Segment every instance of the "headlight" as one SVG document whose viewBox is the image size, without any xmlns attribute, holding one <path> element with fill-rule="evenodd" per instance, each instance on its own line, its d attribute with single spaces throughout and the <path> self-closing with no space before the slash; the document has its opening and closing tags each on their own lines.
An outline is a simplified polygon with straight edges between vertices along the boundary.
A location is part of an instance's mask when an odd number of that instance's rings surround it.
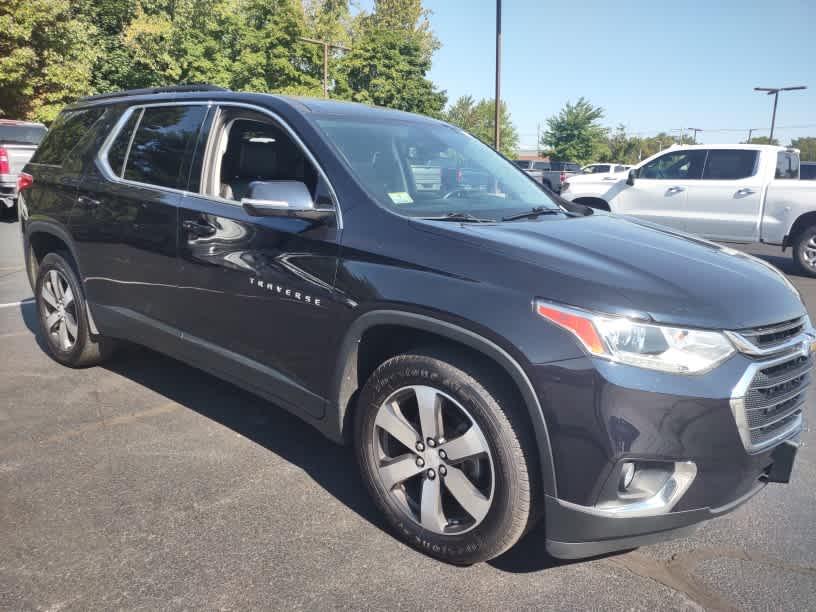
<svg viewBox="0 0 816 612">
<path fill-rule="evenodd" d="M 601 315 L 538 301 L 535 308 L 538 314 L 574 334 L 589 353 L 612 361 L 649 369 L 681 374 L 699 374 L 709 371 L 734 354 L 735 350 L 730 341 L 721 332 L 690 329 L 651 324 L 620 317 Z"/>
</svg>

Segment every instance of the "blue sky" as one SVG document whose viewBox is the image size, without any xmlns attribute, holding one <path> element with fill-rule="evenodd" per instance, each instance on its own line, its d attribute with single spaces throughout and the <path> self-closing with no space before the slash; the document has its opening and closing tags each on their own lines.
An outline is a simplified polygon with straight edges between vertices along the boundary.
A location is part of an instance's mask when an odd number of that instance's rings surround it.
<svg viewBox="0 0 816 612">
<path fill-rule="evenodd" d="M 605 125 L 624 124 L 630 132 L 648 134 L 695 126 L 706 130 L 697 136 L 701 142 L 736 142 L 746 139 L 748 128 L 768 129 L 773 98 L 753 91 L 754 86 L 808 85 L 808 91 L 781 94 L 777 118 L 777 134 L 785 145 L 794 136 L 816 135 L 816 3 L 812 0 L 719 0 L 675 2 L 615 0 L 597 1 L 503 0 L 502 98 L 507 102 L 522 143 L 534 145 L 537 124 L 558 111 L 566 101 L 583 96 L 606 110 Z M 495 0 L 425 0 L 424 5 L 432 11 L 431 24 L 443 47 L 435 54 L 430 76 L 453 100 L 460 95 L 493 98 Z M 785 126 L 812 126 L 795 129 L 778 129 Z"/>
</svg>

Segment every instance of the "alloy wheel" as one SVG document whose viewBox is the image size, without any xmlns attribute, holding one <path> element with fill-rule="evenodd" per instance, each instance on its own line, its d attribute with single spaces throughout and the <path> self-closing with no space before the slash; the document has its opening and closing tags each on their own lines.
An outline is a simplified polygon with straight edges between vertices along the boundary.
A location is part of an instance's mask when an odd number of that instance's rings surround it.
<svg viewBox="0 0 816 612">
<path fill-rule="evenodd" d="M 813 268 L 816 268 L 816 235 L 809 238 L 803 249 L 803 258 L 806 264 Z"/>
<path fill-rule="evenodd" d="M 51 269 L 41 284 L 41 314 L 44 326 L 51 342 L 62 351 L 68 351 L 76 344 L 78 333 L 76 302 L 70 286 L 65 276 L 59 270 Z"/>
<path fill-rule="evenodd" d="M 452 397 L 430 386 L 415 385 L 401 388 L 390 395 L 379 407 L 374 424 L 374 447 L 378 479 L 409 519 L 434 533 L 449 535 L 465 533 L 481 523 L 491 507 L 495 484 L 493 459 L 484 434 L 468 411 Z"/>
</svg>

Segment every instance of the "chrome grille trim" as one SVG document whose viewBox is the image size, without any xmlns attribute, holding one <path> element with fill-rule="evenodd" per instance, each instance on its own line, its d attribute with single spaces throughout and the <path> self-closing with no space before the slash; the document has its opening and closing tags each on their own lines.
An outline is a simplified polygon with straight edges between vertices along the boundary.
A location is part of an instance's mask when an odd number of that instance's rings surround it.
<svg viewBox="0 0 816 612">
<path fill-rule="evenodd" d="M 750 453 L 761 452 L 793 434 L 803 426 L 802 410 L 807 397 L 811 380 L 810 371 L 814 361 L 810 358 L 812 336 L 808 332 L 798 335 L 798 344 L 770 358 L 753 362 L 749 365 L 732 392 L 730 404 L 740 437 L 746 450 Z M 764 372 L 772 368 L 777 368 L 776 376 Z M 784 368 L 784 364 L 791 364 L 791 369 Z M 778 393 L 768 391 L 778 387 Z M 784 388 L 792 383 L 794 388 Z"/>
<path fill-rule="evenodd" d="M 809 338 L 813 339 L 816 335 L 807 315 L 802 316 L 779 323 L 738 330 L 728 330 L 724 332 L 740 352 L 754 356 L 766 356 L 785 351 L 795 348 L 799 343 Z"/>
</svg>

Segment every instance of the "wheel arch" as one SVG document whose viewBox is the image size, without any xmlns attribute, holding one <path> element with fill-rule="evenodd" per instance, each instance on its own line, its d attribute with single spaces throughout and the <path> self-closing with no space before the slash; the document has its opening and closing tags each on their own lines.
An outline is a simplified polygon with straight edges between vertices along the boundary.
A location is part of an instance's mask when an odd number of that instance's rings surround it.
<svg viewBox="0 0 816 612">
<path fill-rule="evenodd" d="M 39 263 L 48 252 L 67 251 L 70 256 L 81 283 L 82 279 L 80 265 L 76 248 L 68 232 L 63 228 L 55 224 L 44 221 L 29 221 L 26 227 L 24 235 L 24 253 L 26 270 L 30 284 L 33 289 L 36 282 L 36 275 Z M 36 258 L 32 261 L 32 254 Z"/>
<path fill-rule="evenodd" d="M 545 493 L 556 496 L 556 482 L 551 445 L 543 411 L 529 377 L 516 359 L 494 342 L 466 328 L 425 315 L 393 310 L 380 310 L 365 313 L 353 323 L 343 340 L 338 357 L 332 397 L 333 403 L 327 413 L 327 419 L 335 421 L 327 424 L 330 430 L 339 441 L 346 441 L 351 429 L 350 423 L 356 397 L 364 382 L 360 371 L 373 370 L 380 363 L 372 364 L 377 358 L 367 360 L 366 336 L 378 330 L 400 330 L 406 334 L 418 334 L 415 345 L 431 340 L 450 345 L 458 345 L 476 353 L 499 366 L 514 385 L 522 400 L 533 428 L 541 470 L 542 485 Z"/>
<path fill-rule="evenodd" d="M 809 227 L 816 226 L 816 211 L 810 211 L 797 217 L 786 236 L 784 237 L 782 247 L 783 249 L 789 246 L 794 246 L 798 238 L 800 233 Z"/>
</svg>

